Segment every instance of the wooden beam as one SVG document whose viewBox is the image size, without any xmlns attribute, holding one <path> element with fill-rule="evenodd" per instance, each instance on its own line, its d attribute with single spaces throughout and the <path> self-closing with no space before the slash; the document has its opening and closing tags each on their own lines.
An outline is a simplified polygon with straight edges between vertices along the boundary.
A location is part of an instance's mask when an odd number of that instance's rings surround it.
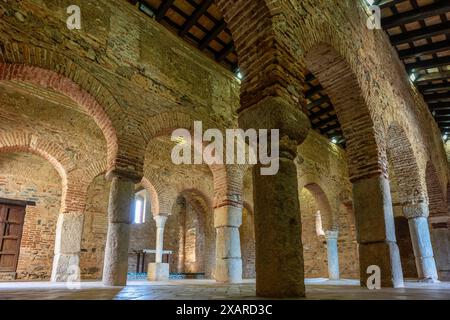
<svg viewBox="0 0 450 320">
<path fill-rule="evenodd" d="M 441 90 L 450 90 L 450 83 L 442 83 L 440 84 L 421 85 L 418 86 L 418 87 L 421 92 L 426 93 L 433 92 Z"/>
<path fill-rule="evenodd" d="M 433 111 L 446 110 L 450 110 L 450 102 L 441 102 L 437 103 L 431 103 L 428 105 L 431 110 Z"/>
<path fill-rule="evenodd" d="M 417 58 L 423 55 L 434 54 L 438 52 L 445 51 L 450 49 L 450 40 L 444 40 L 446 41 L 442 41 L 430 44 L 412 48 L 403 50 L 399 50 L 399 56 L 402 60 L 412 58 Z"/>
<path fill-rule="evenodd" d="M 324 90 L 322 86 L 320 85 L 316 86 L 312 86 L 311 84 L 311 88 L 305 92 L 305 98 L 308 99 L 309 99 L 316 94 L 320 93 L 323 89 Z"/>
<path fill-rule="evenodd" d="M 332 112 L 336 110 L 334 108 L 333 106 L 329 106 L 329 107 L 323 109 L 317 112 L 314 112 L 310 111 L 311 115 L 310 116 L 311 120 L 319 118 L 322 116 Z"/>
<path fill-rule="evenodd" d="M 325 96 L 321 98 L 313 101 L 309 104 L 306 105 L 306 107 L 309 111 L 310 110 L 325 103 L 330 103 L 330 100 L 328 96 Z"/>
<path fill-rule="evenodd" d="M 390 29 L 402 25 L 408 24 L 416 21 L 423 20 L 430 17 L 437 16 L 450 12 L 450 3 L 447 1 L 442 1 L 435 3 L 415 9 L 406 12 L 382 19 L 382 25 L 384 29 Z"/>
<path fill-rule="evenodd" d="M 450 92 L 447 92 L 443 93 L 439 93 L 424 95 L 424 99 L 429 103 L 443 101 L 441 100 L 446 100 L 450 99 Z"/>
<path fill-rule="evenodd" d="M 162 2 L 156 14 L 156 19 L 158 22 L 162 20 L 167 12 L 170 8 L 174 2 L 174 0 L 166 0 Z"/>
<path fill-rule="evenodd" d="M 234 44 L 235 43 L 231 42 L 226 46 L 224 47 L 216 57 L 216 59 L 218 62 L 222 62 L 229 54 L 235 50 Z"/>
<path fill-rule="evenodd" d="M 405 1 L 403 0 L 378 0 L 373 3 L 378 6 L 382 9 L 393 6 L 394 5 Z"/>
<path fill-rule="evenodd" d="M 441 72 L 436 72 L 428 74 L 423 74 L 419 75 L 417 79 L 414 81 L 417 83 L 423 82 L 440 81 L 450 79 L 450 71 L 445 71 Z"/>
<path fill-rule="evenodd" d="M 333 122 L 338 120 L 336 115 L 332 116 L 329 117 L 329 118 L 321 120 L 316 123 L 311 123 L 314 128 L 320 128 L 328 124 L 329 123 Z"/>
<path fill-rule="evenodd" d="M 0 198 L 0 204 L 11 205 L 19 206 L 23 207 L 30 206 L 36 206 L 36 202 L 32 201 L 17 200 L 13 199 Z"/>
<path fill-rule="evenodd" d="M 437 35 L 446 34 L 450 34 L 450 21 L 448 21 L 443 23 L 420 29 L 404 33 L 396 35 L 390 36 L 391 41 L 394 46 L 408 43 L 412 42 L 426 38 L 430 38 Z"/>
<path fill-rule="evenodd" d="M 450 112 L 443 110 L 445 111 L 439 112 L 434 111 L 434 117 L 440 118 L 445 117 L 450 117 Z"/>
<path fill-rule="evenodd" d="M 214 0 L 204 0 L 202 4 L 198 7 L 195 9 L 193 13 L 185 23 L 182 28 L 179 34 L 183 38 L 189 30 L 196 24 L 199 19 L 213 3 Z"/>
<path fill-rule="evenodd" d="M 435 119 L 435 120 L 439 125 L 444 124 L 450 124 L 450 118 L 446 118 L 444 119 Z"/>
<path fill-rule="evenodd" d="M 320 130 L 326 133 L 329 133 L 334 131 L 335 132 L 341 132 L 341 127 L 339 123 L 337 123 L 333 125 L 325 128 L 326 129 L 322 129 Z"/>
<path fill-rule="evenodd" d="M 448 65 L 450 64 L 450 57 L 446 57 L 442 58 L 435 58 L 423 61 L 412 63 L 410 63 L 406 64 L 406 68 L 409 72 L 414 70 L 423 69 L 427 69 L 439 67 L 443 66 Z"/>
<path fill-rule="evenodd" d="M 223 20 L 221 20 L 219 24 L 215 26 L 213 30 L 208 34 L 207 34 L 199 45 L 199 49 L 202 50 L 203 50 L 208 46 L 210 42 L 218 36 L 226 27 L 227 26 L 225 21 Z"/>
</svg>

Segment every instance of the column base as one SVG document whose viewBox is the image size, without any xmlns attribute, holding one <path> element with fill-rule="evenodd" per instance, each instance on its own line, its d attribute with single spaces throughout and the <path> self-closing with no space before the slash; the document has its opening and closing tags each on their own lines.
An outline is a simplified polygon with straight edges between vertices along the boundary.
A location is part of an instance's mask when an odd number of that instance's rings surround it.
<svg viewBox="0 0 450 320">
<path fill-rule="evenodd" d="M 169 264 L 167 263 L 150 263 L 148 266 L 148 280 L 151 281 L 168 281 L 169 279 Z"/>
<path fill-rule="evenodd" d="M 426 278 L 424 279 L 419 279 L 418 282 L 423 283 L 431 283 L 436 284 L 434 283 L 438 283 L 442 282 L 437 279 L 431 278 Z"/>
<path fill-rule="evenodd" d="M 436 269 L 436 266 L 434 257 L 423 257 L 421 258 L 416 258 L 416 265 L 419 272 L 419 281 L 429 283 L 435 283 L 439 282 L 438 279 L 438 273 Z"/>
<path fill-rule="evenodd" d="M 55 254 L 53 262 L 53 268 L 52 270 L 51 281 L 54 282 L 80 281 L 79 258 L 79 254 Z"/>
<path fill-rule="evenodd" d="M 215 274 L 215 278 L 216 282 L 223 283 L 242 283 L 242 258 L 229 258 L 227 259 L 216 259 Z"/>
</svg>

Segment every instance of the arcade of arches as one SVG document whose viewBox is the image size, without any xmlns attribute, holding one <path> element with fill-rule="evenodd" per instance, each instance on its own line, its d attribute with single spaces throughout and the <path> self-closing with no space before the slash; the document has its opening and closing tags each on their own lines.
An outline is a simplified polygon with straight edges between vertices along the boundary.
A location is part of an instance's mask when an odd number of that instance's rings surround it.
<svg viewBox="0 0 450 320">
<path fill-rule="evenodd" d="M 450 147 L 443 144 L 441 133 L 420 93 L 410 82 L 407 74 L 384 31 L 365 28 L 367 13 L 362 1 L 310 1 L 220 0 L 215 2 L 233 36 L 242 79 L 124 0 L 78 1 L 25 0 L 0 2 L 0 233 L 0 280 L 9 283 L 37 280 L 56 283 L 76 278 L 101 282 L 107 286 L 125 286 L 128 281 L 176 281 L 183 279 L 232 284 L 249 283 L 256 297 L 305 297 L 305 279 L 312 278 L 356 280 L 365 288 L 370 265 L 380 266 L 381 287 L 401 288 L 410 281 L 439 286 L 450 280 L 450 220 L 448 193 Z M 192 129 L 195 121 L 202 121 L 204 128 L 280 129 L 280 169 L 276 176 L 261 176 L 260 165 L 173 165 L 171 133 L 178 128 Z M 331 100 L 345 142 L 336 144 L 314 128 L 306 112 L 305 77 L 311 72 Z M 82 30 L 66 29 L 67 5 L 79 3 L 82 13 Z"/>
</svg>

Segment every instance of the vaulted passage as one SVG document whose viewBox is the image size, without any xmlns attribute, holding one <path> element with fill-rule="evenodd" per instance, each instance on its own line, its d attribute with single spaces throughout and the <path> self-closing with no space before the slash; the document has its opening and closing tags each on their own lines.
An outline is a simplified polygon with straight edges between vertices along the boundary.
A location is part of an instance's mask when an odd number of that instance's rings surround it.
<svg viewBox="0 0 450 320">
<path fill-rule="evenodd" d="M 92 299 L 177 299 L 312 298 L 316 299 L 369 298 L 403 299 L 450 298 L 450 235 L 449 188 L 450 130 L 448 126 L 450 66 L 448 36 L 449 4 L 436 0 L 330 1 L 304 0 L 82 0 L 70 16 L 64 1 L 0 1 L 0 299 L 52 297 Z"/>
</svg>

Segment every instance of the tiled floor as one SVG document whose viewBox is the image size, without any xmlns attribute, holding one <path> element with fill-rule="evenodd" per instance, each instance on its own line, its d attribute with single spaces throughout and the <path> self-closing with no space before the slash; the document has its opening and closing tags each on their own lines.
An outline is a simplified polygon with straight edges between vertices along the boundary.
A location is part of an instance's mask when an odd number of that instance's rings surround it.
<svg viewBox="0 0 450 320">
<path fill-rule="evenodd" d="M 28 282 L 0 283 L 0 300 L 11 299 L 24 299 L 28 300 L 37 299 L 53 299 L 107 300 L 111 299 L 124 300 L 185 300 L 230 299 L 255 299 L 255 283 L 250 280 L 238 285 L 223 285 L 217 284 L 210 280 L 178 280 L 174 281 L 154 283 L 143 281 L 130 281 L 125 288 L 118 288 L 104 287 L 100 282 L 83 282 L 80 289 L 68 289 L 65 283 Z M 307 279 L 307 299 L 330 299 L 334 300 L 345 299 L 428 299 L 436 300 L 440 299 L 450 300 L 450 282 L 444 282 L 436 284 L 429 284 L 413 282 L 406 282 L 406 289 L 386 289 L 371 291 L 359 287 L 358 282 L 353 280 L 331 281 L 324 279 Z"/>
</svg>

